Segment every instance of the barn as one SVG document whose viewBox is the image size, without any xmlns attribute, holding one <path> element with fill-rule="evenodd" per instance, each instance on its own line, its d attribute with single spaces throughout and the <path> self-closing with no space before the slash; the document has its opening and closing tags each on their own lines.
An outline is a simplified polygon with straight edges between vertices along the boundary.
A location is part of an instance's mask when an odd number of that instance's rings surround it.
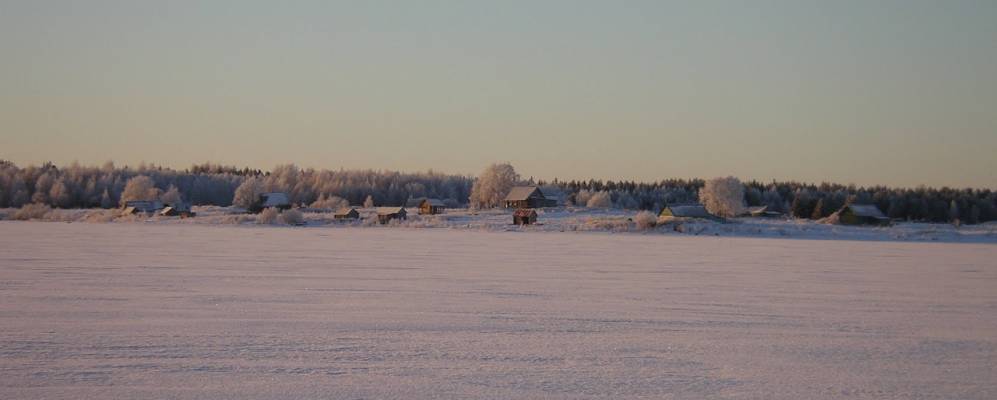
<svg viewBox="0 0 997 400">
<path fill-rule="evenodd" d="M 694 218 L 715 219 L 716 217 L 709 213 L 703 205 L 699 204 L 685 204 L 683 205 L 677 205 L 665 206 L 659 214 L 659 216 L 666 217 L 689 218 Z"/>
<path fill-rule="evenodd" d="M 139 213 L 152 214 L 164 208 L 163 202 L 158 201 L 136 200 L 126 201 L 124 207 L 124 214 L 137 214 Z"/>
<path fill-rule="evenodd" d="M 826 222 L 848 225 L 889 225 L 890 219 L 885 215 L 881 211 L 877 206 L 870 204 L 848 204 L 828 217 Z"/>
<path fill-rule="evenodd" d="M 360 218 L 359 212 L 354 208 L 350 207 L 348 208 L 343 208 L 336 211 L 334 215 L 334 219 L 340 220 L 351 219 L 355 220 Z"/>
<path fill-rule="evenodd" d="M 186 218 L 193 217 L 196 215 L 191 209 L 191 205 L 184 203 L 177 203 L 179 204 L 170 205 L 162 209 L 160 213 L 161 216 L 179 216 L 182 218 Z"/>
<path fill-rule="evenodd" d="M 276 192 L 272 192 L 270 193 L 266 193 L 260 194 L 256 202 L 249 207 L 248 211 L 254 213 L 258 213 L 267 208 L 276 208 L 280 210 L 291 209 L 291 204 L 286 193 Z"/>
<path fill-rule="evenodd" d="M 445 211 L 446 207 L 444 203 L 438 199 L 428 198 L 421 201 L 418 206 L 420 215 L 432 215 L 441 214 Z"/>
<path fill-rule="evenodd" d="M 513 187 L 503 202 L 506 208 L 532 208 L 553 207 L 557 206 L 557 200 L 547 198 L 538 186 L 519 186 Z"/>
<path fill-rule="evenodd" d="M 770 210 L 768 205 L 762 206 L 748 207 L 743 215 L 744 216 L 756 217 L 767 218 L 772 218 L 779 217 L 783 215 L 781 212 Z"/>
<path fill-rule="evenodd" d="M 537 220 L 537 212 L 533 209 L 517 209 L 513 214 L 513 223 L 516 225 L 526 225 L 535 224 Z"/>
<path fill-rule="evenodd" d="M 386 224 L 395 219 L 399 220 L 403 220 L 407 219 L 407 213 L 404 207 L 381 207 L 377 209 L 377 216 L 379 224 Z"/>
</svg>

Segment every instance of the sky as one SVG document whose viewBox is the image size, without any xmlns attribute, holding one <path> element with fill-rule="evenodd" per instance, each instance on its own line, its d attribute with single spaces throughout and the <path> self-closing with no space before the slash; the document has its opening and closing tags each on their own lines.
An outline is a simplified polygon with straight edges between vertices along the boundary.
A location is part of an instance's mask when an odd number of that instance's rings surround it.
<svg viewBox="0 0 997 400">
<path fill-rule="evenodd" d="M 145 162 L 181 168 L 206 161 L 265 169 L 285 162 L 313 168 L 365 168 L 476 174 L 491 162 L 511 162 L 522 175 L 539 178 L 651 180 L 734 175 L 744 179 L 997 188 L 997 1 L 806 1 L 391 1 L 0 1 L 0 157 L 22 165 L 46 162 L 96 164 L 113 159 L 118 165 Z"/>
</svg>

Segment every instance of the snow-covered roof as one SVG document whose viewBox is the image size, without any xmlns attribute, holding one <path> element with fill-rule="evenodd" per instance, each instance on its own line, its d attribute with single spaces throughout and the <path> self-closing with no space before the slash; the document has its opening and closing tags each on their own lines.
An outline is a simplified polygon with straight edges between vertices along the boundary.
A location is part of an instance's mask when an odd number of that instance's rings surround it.
<svg viewBox="0 0 997 400">
<path fill-rule="evenodd" d="M 695 204 L 690 204 L 688 205 L 675 205 L 666 207 L 666 209 L 670 210 L 672 215 L 676 217 L 697 218 L 709 218 L 713 217 L 705 208 L 703 205 Z"/>
<path fill-rule="evenodd" d="M 164 207 L 163 203 L 159 201 L 139 200 L 133 200 L 131 201 L 126 201 L 125 206 L 127 208 L 133 208 L 139 211 L 146 212 L 153 212 L 160 209 Z"/>
<path fill-rule="evenodd" d="M 357 212 L 355 208 L 351 207 L 346 207 L 348 208 L 342 208 L 336 211 L 334 215 L 347 215 L 351 213 L 352 212 Z"/>
<path fill-rule="evenodd" d="M 377 215 L 386 215 L 397 214 L 406 212 L 404 207 L 378 207 L 377 210 Z"/>
<path fill-rule="evenodd" d="M 419 204 L 420 208 L 424 203 L 429 203 L 429 206 L 436 207 L 445 207 L 445 205 L 441 200 L 433 198 L 427 198 L 420 202 Z"/>
<path fill-rule="evenodd" d="M 748 207 L 746 211 L 750 214 L 754 214 L 761 213 L 766 211 L 768 207 L 769 206 L 765 205 L 761 206 Z"/>
<path fill-rule="evenodd" d="M 271 207 L 289 205 L 290 203 L 288 197 L 285 193 L 275 192 L 270 193 L 265 193 L 261 195 L 264 199 L 262 206 L 263 208 Z"/>
<path fill-rule="evenodd" d="M 539 189 L 537 186 L 516 186 L 511 189 L 509 193 L 505 198 L 505 201 L 523 201 L 528 199 L 534 197 L 544 198 L 544 194 Z M 534 196 L 535 193 L 539 196 Z"/>
<path fill-rule="evenodd" d="M 888 217 L 881 212 L 875 205 L 867 204 L 851 204 L 846 206 L 852 210 L 852 213 L 856 215 L 856 216 L 880 219 L 888 219 Z"/>
</svg>

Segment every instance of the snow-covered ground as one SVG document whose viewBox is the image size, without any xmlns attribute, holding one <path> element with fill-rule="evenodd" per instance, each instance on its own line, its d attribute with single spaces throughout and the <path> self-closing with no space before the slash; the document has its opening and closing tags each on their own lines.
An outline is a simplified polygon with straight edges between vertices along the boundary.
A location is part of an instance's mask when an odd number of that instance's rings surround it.
<svg viewBox="0 0 997 400">
<path fill-rule="evenodd" d="M 997 397 L 997 246 L 986 244 L 763 239 L 716 236 L 502 232 L 449 229 L 322 229 L 198 223 L 196 219 L 158 223 L 79 224 L 0 221 L 0 398 L 341 399 L 484 398 L 822 399 L 992 399 Z"/>
<path fill-rule="evenodd" d="M 997 243 L 997 222 L 956 227 L 950 224 L 910 223 L 902 222 L 886 227 L 828 225 L 807 220 L 756 218 L 737 218 L 722 222 L 699 220 L 670 221 L 650 230 L 641 229 L 632 220 L 638 212 L 627 210 L 561 207 L 539 210 L 539 224 L 522 228 L 512 225 L 511 211 L 506 209 L 483 210 L 451 209 L 442 215 L 428 216 L 417 215 L 417 209 L 409 209 L 409 220 L 387 226 L 407 228 L 441 228 L 486 231 L 568 232 L 573 231 L 708 236 L 764 237 L 781 238 L 895 241 L 920 241 Z M 257 226 L 257 215 L 247 214 L 239 208 L 205 206 L 193 208 L 198 217 L 182 219 L 178 217 L 122 215 L 120 210 L 83 209 L 71 210 L 54 210 L 39 219 L 49 221 L 107 223 L 182 224 L 237 225 Z M 343 228 L 370 227 L 383 227 L 376 224 L 375 209 L 359 209 L 364 220 L 350 222 L 336 221 L 330 211 L 304 210 L 306 226 Z M 17 209 L 0 209 L 0 220 L 13 218 Z"/>
</svg>

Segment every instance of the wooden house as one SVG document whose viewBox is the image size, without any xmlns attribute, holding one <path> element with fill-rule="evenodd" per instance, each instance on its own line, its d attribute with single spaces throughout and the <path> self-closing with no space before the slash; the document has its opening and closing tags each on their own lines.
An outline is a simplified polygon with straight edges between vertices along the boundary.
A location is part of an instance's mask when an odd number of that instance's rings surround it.
<svg viewBox="0 0 997 400">
<path fill-rule="evenodd" d="M 537 212 L 533 209 L 517 209 L 513 214 L 513 223 L 516 225 L 528 225 L 535 224 L 537 220 Z"/>
<path fill-rule="evenodd" d="M 446 206 L 441 200 L 428 198 L 423 200 L 419 203 L 418 207 L 419 209 L 418 213 L 421 215 L 431 215 L 442 214 L 445 210 Z"/>
<path fill-rule="evenodd" d="M 783 213 L 776 211 L 770 210 L 767 205 L 763 206 L 748 207 L 742 216 L 747 216 L 759 218 L 772 218 L 779 217 L 783 215 Z"/>
<path fill-rule="evenodd" d="M 402 220 L 407 219 L 407 213 L 404 207 L 381 207 L 377 209 L 377 216 L 379 224 L 386 224 L 395 219 Z"/>
<path fill-rule="evenodd" d="M 827 222 L 844 224 L 845 225 L 890 225 L 890 219 L 885 215 L 881 211 L 877 206 L 870 204 L 848 204 L 827 218 Z"/>
<path fill-rule="evenodd" d="M 708 212 L 704 206 L 700 204 L 686 204 L 684 205 L 675 205 L 665 206 L 659 214 L 659 216 L 666 217 L 689 218 L 694 218 L 713 219 L 718 218 Z"/>
<path fill-rule="evenodd" d="M 355 220 L 360 218 L 359 212 L 354 208 L 350 207 L 348 208 L 344 208 L 337 211 L 334 215 L 334 219 L 340 220 L 344 220 L 351 219 Z"/>
<path fill-rule="evenodd" d="M 159 201 L 137 200 L 130 201 L 126 201 L 123 210 L 123 214 L 137 214 L 141 213 L 148 214 L 153 214 L 164 208 L 163 203 Z"/>
<path fill-rule="evenodd" d="M 160 215 L 165 216 L 178 216 L 182 218 L 186 218 L 193 217 L 196 215 L 191 209 L 190 204 L 181 203 L 179 204 L 169 205 L 164 208 L 160 211 Z"/>
<path fill-rule="evenodd" d="M 287 195 L 288 194 L 277 192 L 268 193 L 260 194 L 256 202 L 249 207 L 248 211 L 252 213 L 258 213 L 267 208 L 276 208 L 280 210 L 286 210 L 291 208 L 291 204 Z"/>
<path fill-rule="evenodd" d="M 557 206 L 557 200 L 547 198 L 538 186 L 518 186 L 513 188 L 505 198 L 503 202 L 506 208 L 532 208 L 553 207 Z"/>
</svg>

